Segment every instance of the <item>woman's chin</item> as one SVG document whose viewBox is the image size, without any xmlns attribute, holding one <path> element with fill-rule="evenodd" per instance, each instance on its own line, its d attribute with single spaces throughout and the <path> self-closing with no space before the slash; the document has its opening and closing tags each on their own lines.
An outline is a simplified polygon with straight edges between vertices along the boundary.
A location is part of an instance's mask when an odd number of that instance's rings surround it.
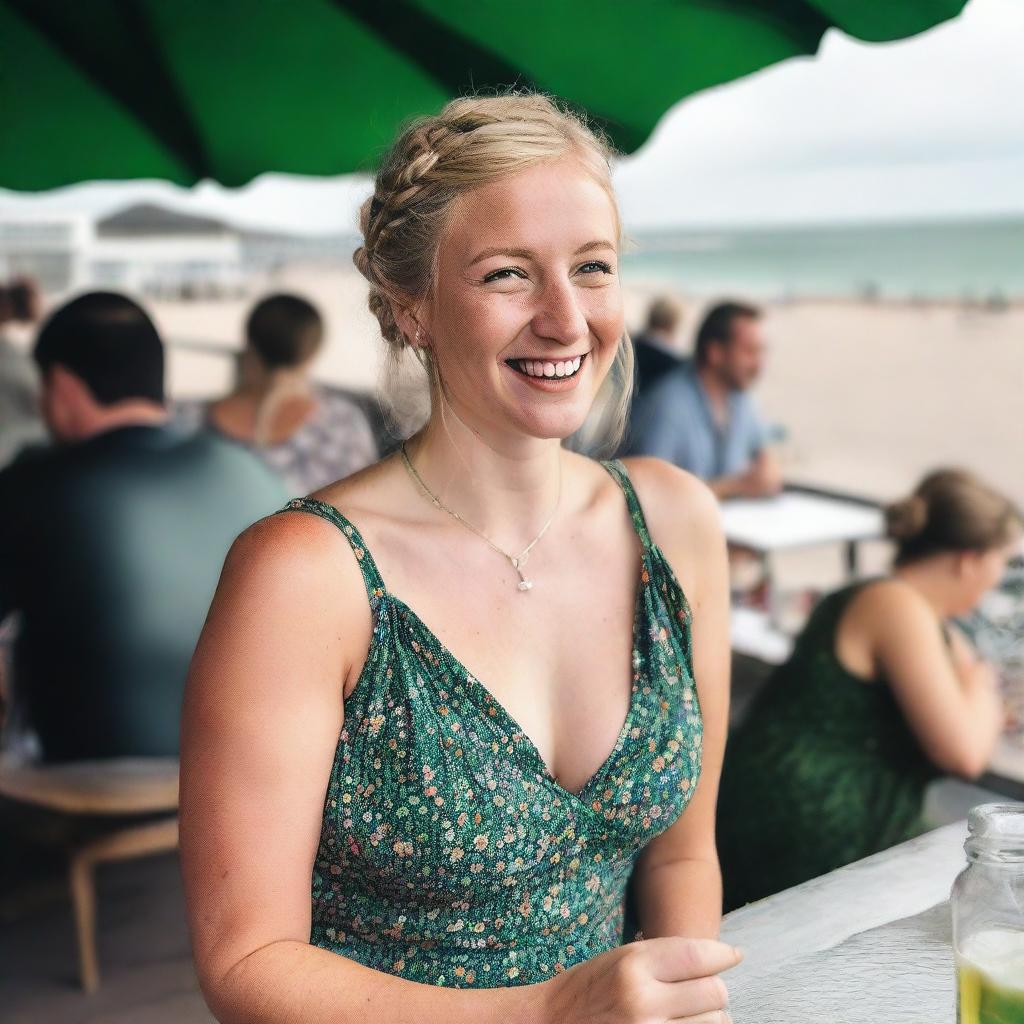
<svg viewBox="0 0 1024 1024">
<path fill-rule="evenodd" d="M 571 415 L 567 412 L 560 414 L 554 414 L 548 410 L 538 415 L 518 417 L 520 429 L 531 436 L 541 439 L 555 439 L 564 440 L 580 429 L 586 419 L 586 415 Z"/>
</svg>

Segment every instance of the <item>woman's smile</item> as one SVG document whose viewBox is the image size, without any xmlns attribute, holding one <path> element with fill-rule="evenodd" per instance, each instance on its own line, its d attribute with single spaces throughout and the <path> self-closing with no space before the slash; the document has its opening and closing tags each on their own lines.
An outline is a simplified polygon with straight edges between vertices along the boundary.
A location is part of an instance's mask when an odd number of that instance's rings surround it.
<svg viewBox="0 0 1024 1024">
<path fill-rule="evenodd" d="M 578 354 L 574 357 L 558 359 L 528 358 L 511 358 L 504 361 L 516 378 L 522 380 L 535 389 L 550 392 L 559 392 L 571 390 L 576 386 L 590 352 Z"/>
</svg>

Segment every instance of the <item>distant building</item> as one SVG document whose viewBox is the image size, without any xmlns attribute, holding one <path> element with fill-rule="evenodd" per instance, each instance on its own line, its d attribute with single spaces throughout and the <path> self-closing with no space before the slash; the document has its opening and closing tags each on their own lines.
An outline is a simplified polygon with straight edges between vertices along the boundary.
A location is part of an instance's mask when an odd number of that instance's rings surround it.
<svg viewBox="0 0 1024 1024">
<path fill-rule="evenodd" d="M 133 205 L 97 222 L 95 240 L 89 259 L 91 284 L 95 287 L 123 290 L 137 295 L 167 297 L 213 297 L 241 292 L 245 286 L 241 239 L 235 229 L 220 220 L 183 214 L 150 204 Z"/>
<path fill-rule="evenodd" d="M 245 229 L 211 217 L 189 215 L 149 203 L 132 205 L 92 223 L 86 215 L 32 215 L 0 211 L 0 280 L 23 273 L 35 277 L 51 298 L 89 287 L 119 290 L 144 298 L 213 298 L 243 295 L 257 279 L 262 286 L 266 278 L 293 264 L 352 267 L 351 256 L 359 241 L 353 234 L 311 236 Z"/>
<path fill-rule="evenodd" d="M 88 254 L 92 246 L 93 230 L 89 218 L 83 215 L 38 214 L 6 211 L 0 213 L 0 282 L 21 275 L 33 277 L 47 294 L 62 294 L 85 286 L 89 278 Z"/>
</svg>

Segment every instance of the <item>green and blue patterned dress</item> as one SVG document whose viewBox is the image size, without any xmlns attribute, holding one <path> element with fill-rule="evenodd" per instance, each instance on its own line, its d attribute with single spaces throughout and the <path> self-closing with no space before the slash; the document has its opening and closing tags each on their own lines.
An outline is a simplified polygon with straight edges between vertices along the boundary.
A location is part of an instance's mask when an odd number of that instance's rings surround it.
<svg viewBox="0 0 1024 1024">
<path fill-rule="evenodd" d="M 611 754 L 578 794 L 562 788 L 514 718 L 436 637 L 409 606 L 388 591 L 358 530 L 334 506 L 309 498 L 296 498 L 279 511 L 300 510 L 321 516 L 341 528 L 359 562 L 373 613 L 373 637 L 366 664 L 345 706 L 345 718 L 327 788 L 321 834 L 312 877 L 312 943 L 370 967 L 414 981 L 452 987 L 499 987 L 536 983 L 622 943 L 625 889 L 635 860 L 643 847 L 684 813 L 700 778 L 703 726 L 692 668 L 690 608 L 669 563 L 650 537 L 640 505 L 621 461 L 601 463 L 622 487 L 641 545 L 642 565 L 634 617 L 632 694 L 629 710 Z"/>
</svg>

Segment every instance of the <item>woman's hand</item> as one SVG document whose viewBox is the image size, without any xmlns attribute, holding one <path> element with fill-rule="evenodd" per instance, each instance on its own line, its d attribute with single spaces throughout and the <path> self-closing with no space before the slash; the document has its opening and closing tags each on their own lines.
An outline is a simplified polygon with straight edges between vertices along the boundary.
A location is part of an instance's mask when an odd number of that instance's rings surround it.
<svg viewBox="0 0 1024 1024">
<path fill-rule="evenodd" d="M 950 623 L 948 629 L 950 640 L 950 652 L 958 677 L 963 679 L 968 672 L 979 660 L 979 656 L 961 629 Z"/>
<path fill-rule="evenodd" d="M 629 943 L 573 967 L 543 985 L 549 986 L 544 1024 L 658 1024 L 669 1021 L 688 1024 L 725 1024 L 732 1019 L 725 1009 L 728 1004 L 728 990 L 718 974 L 741 962 L 742 951 L 716 940 L 663 937 Z"/>
<path fill-rule="evenodd" d="M 987 732 L 991 732 L 998 736 L 1007 726 L 1010 715 L 1003 698 L 998 672 L 992 664 L 978 659 L 967 671 L 967 681 L 974 700 L 978 702 L 982 708 L 983 720 L 988 723 Z"/>
</svg>

